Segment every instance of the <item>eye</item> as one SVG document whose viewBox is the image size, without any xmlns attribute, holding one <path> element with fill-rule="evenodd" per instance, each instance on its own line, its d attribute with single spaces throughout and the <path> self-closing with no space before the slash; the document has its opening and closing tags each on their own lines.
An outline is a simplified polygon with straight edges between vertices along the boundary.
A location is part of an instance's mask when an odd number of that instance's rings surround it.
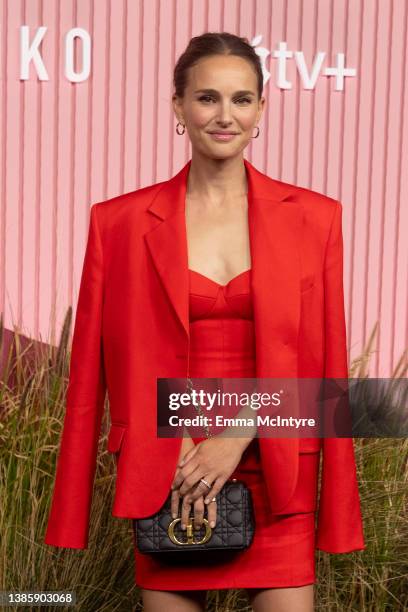
<svg viewBox="0 0 408 612">
<path fill-rule="evenodd" d="M 210 101 L 215 99 L 212 96 L 208 95 L 203 95 L 198 98 L 199 101 Z M 243 97 L 236 100 L 236 102 L 238 102 L 251 103 L 251 99 L 247 97 Z"/>
<path fill-rule="evenodd" d="M 203 95 L 199 97 L 199 101 L 208 100 L 208 99 L 212 100 L 213 99 L 212 96 L 208 95 Z"/>
</svg>

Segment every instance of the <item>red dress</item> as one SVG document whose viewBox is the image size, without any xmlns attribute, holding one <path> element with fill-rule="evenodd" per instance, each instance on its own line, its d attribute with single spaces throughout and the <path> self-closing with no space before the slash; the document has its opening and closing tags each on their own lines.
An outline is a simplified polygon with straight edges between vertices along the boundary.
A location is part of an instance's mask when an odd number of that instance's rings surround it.
<svg viewBox="0 0 408 612">
<path fill-rule="evenodd" d="M 255 437 L 244 452 L 238 466 L 231 476 L 243 480 L 252 491 L 255 519 L 255 533 L 251 546 L 245 550 L 231 553 L 217 561 L 206 562 L 204 553 L 203 560 L 194 564 L 183 562 L 183 553 L 179 553 L 177 562 L 166 560 L 166 552 L 162 556 L 141 554 L 135 546 L 135 581 L 140 587 L 160 590 L 223 589 L 293 587 L 315 583 L 315 512 L 280 515 L 272 515 L 268 509 L 266 486 L 263 479 L 258 441 Z M 191 378 L 242 377 L 255 378 L 255 342 L 250 282 L 250 270 L 244 271 L 224 286 L 195 271 L 190 270 L 190 373 Z M 294 496 L 310 495 L 310 486 L 317 495 L 317 478 L 319 463 L 319 453 L 300 454 L 299 479 Z M 196 443 L 206 438 L 192 438 Z"/>
</svg>

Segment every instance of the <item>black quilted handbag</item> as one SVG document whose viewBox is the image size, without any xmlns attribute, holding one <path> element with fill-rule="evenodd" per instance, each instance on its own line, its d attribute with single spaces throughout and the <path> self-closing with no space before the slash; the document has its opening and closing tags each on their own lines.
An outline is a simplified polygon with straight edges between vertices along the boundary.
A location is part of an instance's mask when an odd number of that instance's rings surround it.
<svg viewBox="0 0 408 612">
<path fill-rule="evenodd" d="M 255 528 L 253 505 L 251 493 L 245 483 L 236 479 L 227 480 L 217 496 L 217 515 L 216 526 L 211 528 L 205 516 L 200 530 L 194 530 L 194 518 L 190 517 L 186 530 L 181 530 L 181 517 L 173 519 L 171 515 L 171 492 L 160 510 L 152 516 L 132 520 L 136 544 L 140 552 L 148 554 L 161 552 L 226 550 L 239 551 L 249 547 L 253 539 Z"/>
</svg>

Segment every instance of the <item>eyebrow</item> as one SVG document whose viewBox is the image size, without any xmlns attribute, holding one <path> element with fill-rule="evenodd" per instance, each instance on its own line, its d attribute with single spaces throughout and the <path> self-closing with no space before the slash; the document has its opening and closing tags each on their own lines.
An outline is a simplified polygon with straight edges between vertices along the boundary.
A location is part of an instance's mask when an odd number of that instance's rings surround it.
<svg viewBox="0 0 408 612">
<path fill-rule="evenodd" d="M 195 90 L 194 93 L 205 93 L 214 95 L 218 95 L 218 91 L 214 89 L 206 88 L 208 89 L 203 89 Z M 235 92 L 234 95 L 255 95 L 253 91 L 249 90 L 242 90 Z"/>
</svg>

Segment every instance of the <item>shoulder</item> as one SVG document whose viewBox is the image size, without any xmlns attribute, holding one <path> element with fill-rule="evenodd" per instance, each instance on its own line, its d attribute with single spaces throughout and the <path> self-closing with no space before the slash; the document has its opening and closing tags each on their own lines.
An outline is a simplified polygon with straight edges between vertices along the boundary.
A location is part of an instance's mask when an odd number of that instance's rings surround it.
<svg viewBox="0 0 408 612">
<path fill-rule="evenodd" d="M 91 207 L 96 209 L 94 214 L 103 219 L 113 215 L 119 215 L 130 210 L 143 212 L 148 206 L 152 199 L 165 181 L 140 188 L 136 190 L 101 201 L 93 203 Z"/>
<path fill-rule="evenodd" d="M 165 181 L 157 183 L 101 201 L 91 204 L 91 222 L 94 217 L 97 225 L 103 234 L 114 232 L 115 229 L 122 229 L 126 227 L 131 223 L 138 224 L 142 219 L 146 210 Z"/>
<path fill-rule="evenodd" d="M 319 226 L 322 230 L 326 230 L 331 227 L 334 219 L 342 216 L 342 205 L 340 201 L 316 190 L 304 187 L 291 183 L 272 179 L 274 183 L 284 194 L 283 201 L 291 202 L 289 201 L 299 202 L 302 206 L 305 222 L 310 224 Z"/>
<path fill-rule="evenodd" d="M 284 199 L 291 199 L 301 202 L 305 209 L 306 210 L 314 210 L 315 212 L 324 214 L 328 212 L 333 214 L 334 210 L 340 203 L 338 200 L 318 191 L 291 183 L 275 180 L 277 179 L 272 179 L 275 183 L 279 185 L 280 189 L 284 189 L 287 193 Z"/>
</svg>

